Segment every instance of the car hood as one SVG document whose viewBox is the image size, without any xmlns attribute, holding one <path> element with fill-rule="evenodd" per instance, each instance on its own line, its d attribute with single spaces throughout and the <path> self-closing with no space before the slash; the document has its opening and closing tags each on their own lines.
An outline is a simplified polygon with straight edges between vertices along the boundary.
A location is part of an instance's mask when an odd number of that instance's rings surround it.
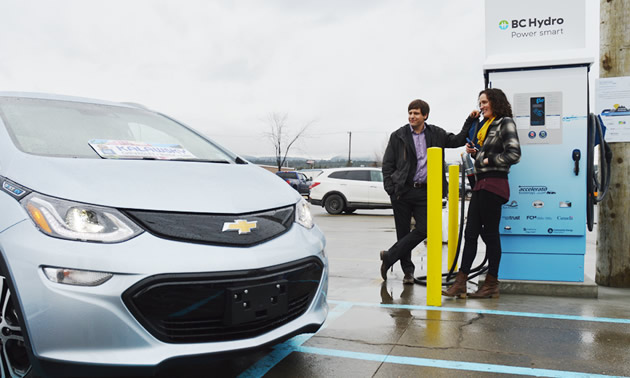
<svg viewBox="0 0 630 378">
<path fill-rule="evenodd" d="M 252 164 L 229 164 L 182 161 L 82 159 L 44 157 L 25 154 L 2 168 L 2 174 L 9 179 L 34 191 L 59 198 L 117 208 L 216 213 L 243 213 L 280 207 L 296 203 L 300 198 L 298 193 L 272 173 Z"/>
</svg>

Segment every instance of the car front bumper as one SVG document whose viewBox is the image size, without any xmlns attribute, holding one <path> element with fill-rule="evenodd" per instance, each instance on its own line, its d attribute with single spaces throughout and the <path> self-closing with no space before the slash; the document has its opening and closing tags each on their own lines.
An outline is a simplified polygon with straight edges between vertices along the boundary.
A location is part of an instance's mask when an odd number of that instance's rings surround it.
<svg viewBox="0 0 630 378">
<path fill-rule="evenodd" d="M 322 232 L 316 227 L 310 230 L 295 224 L 284 234 L 270 241 L 248 248 L 227 247 L 178 242 L 158 238 L 146 232 L 131 240 L 116 244 L 104 244 L 69 241 L 48 237 L 37 230 L 30 220 L 24 220 L 0 233 L 0 250 L 13 285 L 34 357 L 46 364 L 84 364 L 92 366 L 153 367 L 172 359 L 225 353 L 254 348 L 306 331 L 314 331 L 322 325 L 328 312 L 326 297 L 328 277 L 328 264 L 324 253 L 325 241 Z M 305 311 L 296 318 L 256 336 L 238 340 L 176 343 L 161 341 L 145 328 L 123 300 L 123 294 L 133 286 L 157 276 L 172 275 L 179 277 L 232 272 L 255 275 L 266 268 L 282 265 L 304 259 L 317 260 L 322 266 L 321 274 L 312 298 Z M 73 286 L 51 282 L 42 271 L 42 266 L 47 266 L 115 273 L 109 281 L 94 287 Z"/>
<path fill-rule="evenodd" d="M 321 206 L 322 206 L 322 200 L 314 199 L 310 198 L 312 199 L 309 199 L 309 201 L 312 205 Z"/>
</svg>

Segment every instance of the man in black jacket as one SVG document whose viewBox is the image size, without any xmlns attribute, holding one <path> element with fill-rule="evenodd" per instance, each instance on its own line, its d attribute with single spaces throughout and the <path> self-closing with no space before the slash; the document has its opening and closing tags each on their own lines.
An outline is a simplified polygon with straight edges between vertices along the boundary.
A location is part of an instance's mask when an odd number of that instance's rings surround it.
<svg viewBox="0 0 630 378">
<path fill-rule="evenodd" d="M 425 123 L 429 114 L 429 105 L 423 100 L 413 100 L 408 107 L 408 114 L 409 124 L 403 126 L 391 134 L 383 159 L 382 169 L 384 180 L 384 187 L 391 199 L 398 241 L 388 250 L 380 252 L 381 265 L 380 272 L 383 280 L 387 280 L 387 270 L 399 260 L 404 274 L 403 284 L 413 284 L 415 267 L 411 258 L 411 251 L 426 238 L 427 220 L 427 148 L 433 147 L 452 148 L 464 146 L 471 123 L 465 123 L 459 134 L 455 135 L 437 126 Z M 415 229 L 410 232 L 412 215 L 415 220 Z M 445 176 L 443 168 L 443 190 L 446 194 Z"/>
</svg>

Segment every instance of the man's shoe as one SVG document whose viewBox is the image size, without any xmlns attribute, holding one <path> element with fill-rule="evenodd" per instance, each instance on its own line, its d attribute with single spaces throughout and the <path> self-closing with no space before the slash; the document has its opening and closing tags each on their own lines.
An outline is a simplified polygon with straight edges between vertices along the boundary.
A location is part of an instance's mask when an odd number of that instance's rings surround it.
<svg viewBox="0 0 630 378">
<path fill-rule="evenodd" d="M 386 263 L 385 260 L 385 255 L 387 251 L 382 250 L 381 252 L 380 250 L 380 258 L 382 262 L 381 264 L 380 271 L 381 276 L 384 281 L 388 280 L 387 279 L 387 272 L 389 268 Z"/>
<path fill-rule="evenodd" d="M 415 282 L 415 281 L 414 277 L 412 273 L 406 273 L 404 276 L 403 280 L 403 284 L 414 284 Z"/>
</svg>

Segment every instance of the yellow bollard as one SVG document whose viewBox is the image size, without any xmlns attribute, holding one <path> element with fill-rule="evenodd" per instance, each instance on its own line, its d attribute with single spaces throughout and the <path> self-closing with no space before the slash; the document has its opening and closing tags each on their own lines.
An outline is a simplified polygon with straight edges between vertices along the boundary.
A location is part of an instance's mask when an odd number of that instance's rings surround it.
<svg viewBox="0 0 630 378">
<path fill-rule="evenodd" d="M 432 306 L 441 306 L 442 272 L 442 163 L 442 149 L 437 147 L 432 147 L 427 149 L 428 154 L 427 167 L 427 257 L 427 305 Z"/>
<path fill-rule="evenodd" d="M 449 216 L 448 223 L 448 269 L 450 269 L 455 259 L 458 239 L 458 224 L 459 184 L 459 165 L 449 165 L 449 190 L 448 194 L 449 202 L 448 200 L 449 207 L 448 212 Z M 455 265 L 454 272 L 457 272 L 457 265 Z"/>
</svg>

